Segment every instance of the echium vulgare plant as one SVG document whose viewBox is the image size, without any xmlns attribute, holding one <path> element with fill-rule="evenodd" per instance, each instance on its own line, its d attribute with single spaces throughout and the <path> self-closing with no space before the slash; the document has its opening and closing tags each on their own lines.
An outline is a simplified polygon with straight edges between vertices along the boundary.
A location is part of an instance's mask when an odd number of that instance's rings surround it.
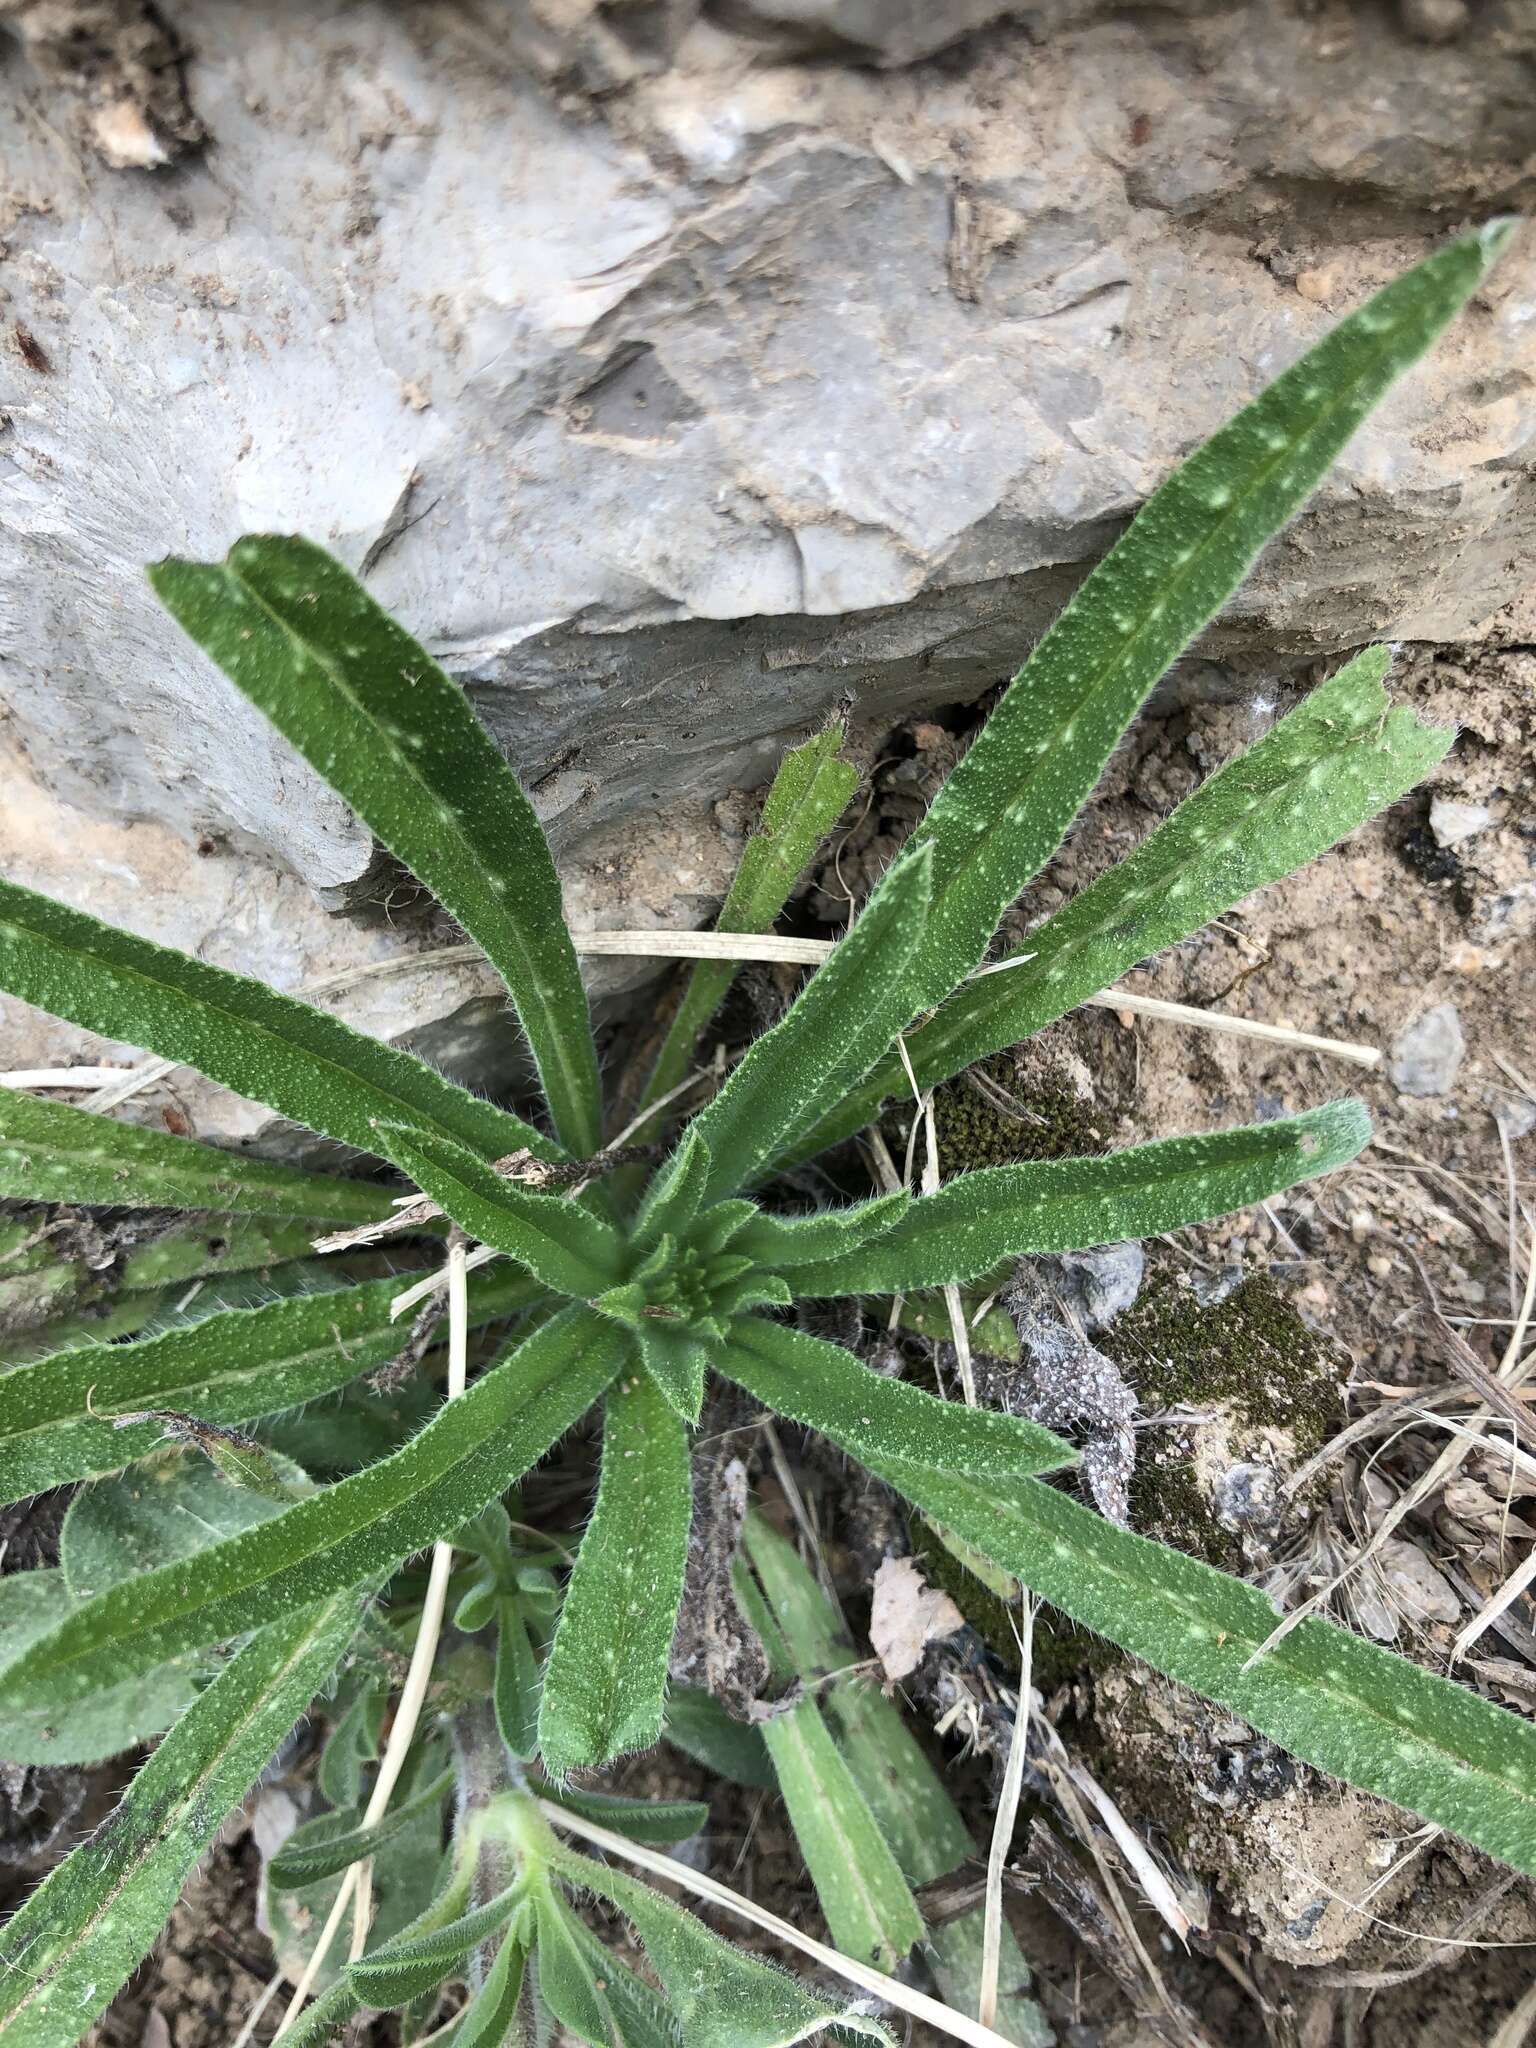
<svg viewBox="0 0 1536 2048">
<path fill-rule="evenodd" d="M 639 1881 L 568 1846 L 595 1822 L 664 1837 L 669 1814 L 570 1787 L 569 1776 L 657 1740 L 691 1529 L 690 1441 L 710 1374 L 830 1441 L 1032 1592 L 1312 1762 L 1536 1873 L 1536 1732 L 1514 1714 L 1316 1618 L 1282 1634 L 1261 1591 L 1099 1517 L 1064 1486 L 1073 1449 L 1043 1428 L 884 1376 L 786 1315 L 794 1302 L 921 1293 L 988 1277 L 1015 1259 L 1167 1231 L 1247 1205 L 1354 1158 L 1370 1130 L 1361 1104 L 1083 1159 L 999 1167 L 808 1214 L 763 1198 L 778 1175 L 867 1126 L 886 1099 L 924 1091 L 1043 1027 L 1254 890 L 1317 854 L 1421 779 L 1451 741 L 1385 698 L 1386 651 L 1363 652 L 1179 807 L 1130 857 L 1043 922 L 1010 960 L 987 961 L 1001 917 L 1058 846 L 1148 691 L 1225 600 L 1395 378 L 1419 358 L 1486 275 L 1513 223 L 1452 240 L 1350 315 L 1183 464 L 1145 506 L 1036 649 L 833 954 L 687 1123 L 646 1184 L 607 1137 L 594 1042 L 553 864 L 528 799 L 456 686 L 339 564 L 299 538 L 247 537 L 218 565 L 166 559 L 149 572 L 160 601 L 480 946 L 510 991 L 549 1109 L 536 1127 L 316 1009 L 6 883 L 0 886 L 0 986 L 64 1018 L 192 1067 L 409 1180 L 418 1248 L 449 1228 L 449 1252 L 422 1269 L 448 1294 L 446 1395 L 413 1432 L 305 1454 L 304 1414 L 401 1349 L 389 1316 L 398 1276 L 284 1294 L 106 1344 L 80 1332 L 0 1376 L 0 1474 L 9 1500 L 80 1481 L 60 1567 L 3 1582 L 0 1749 L 22 1763 L 81 1756 L 170 1728 L 113 1813 L 26 1901 L 0 1942 L 0 2041 L 39 2047 L 75 2040 L 142 1956 L 212 1834 L 316 1696 L 339 1687 L 321 1783 L 334 1808 L 278 1857 L 271 1881 L 354 1909 L 350 1958 L 310 1973 L 321 1994 L 289 2037 L 319 2036 L 364 2004 L 424 2011 L 445 1979 L 471 1987 L 459 2043 L 545 2038 L 550 2015 L 590 2043 L 772 2044 L 874 2023 L 738 1952 Z M 0 1195 L 13 1202 L 214 1214 L 289 1248 L 325 1225 L 349 1239 L 400 1214 L 389 1186 L 265 1163 L 14 1094 L 0 1095 Z M 725 909 L 726 929 L 766 929 L 847 793 L 846 771 L 815 743 L 785 764 Z M 557 1548 L 523 1535 L 511 1489 L 594 1404 L 602 1404 L 601 1484 L 562 1593 Z M 646 1093 L 652 1137 L 679 1119 L 671 1094 L 730 974 L 709 964 L 691 981 Z M 157 1524 L 125 1544 L 90 1503 L 111 1488 L 121 1509 L 193 1488 L 201 1547 Z M 662 1990 L 623 1968 L 570 1908 L 571 1891 L 596 1892 L 630 1923 Z M 392 1847 L 414 1828 L 412 1866 L 385 1897 Z M 388 1745 L 373 1769 L 390 1689 L 403 1681 Z"/>
</svg>

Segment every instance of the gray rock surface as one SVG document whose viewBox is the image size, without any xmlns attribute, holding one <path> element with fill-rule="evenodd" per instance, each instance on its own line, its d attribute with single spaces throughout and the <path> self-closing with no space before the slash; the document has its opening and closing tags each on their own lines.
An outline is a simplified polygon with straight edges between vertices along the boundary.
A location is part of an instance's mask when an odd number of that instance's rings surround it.
<svg viewBox="0 0 1536 2048">
<path fill-rule="evenodd" d="M 306 885 L 281 869 L 206 841 L 196 855 L 166 826 L 86 817 L 40 785 L 24 756 L 0 742 L 0 836 L 6 877 L 126 928 L 318 1004 L 363 1032 L 403 1043 L 452 1077 L 487 1093 L 517 1093 L 529 1079 L 523 1044 L 498 977 L 484 962 L 443 955 L 460 941 L 444 921 L 394 913 L 386 897 L 367 915 L 329 916 Z M 698 925 L 724 891 L 741 839 L 710 817 L 688 816 L 686 826 L 643 824 L 624 832 L 622 845 L 592 839 L 564 872 L 567 917 L 578 931 L 598 923 Z M 261 1138 L 266 1150 L 288 1150 L 290 1135 L 274 1129 L 268 1112 L 186 1068 L 177 1068 L 132 1095 L 120 1112 L 125 1118 L 229 1143 Z M 131 1045 L 106 1041 L 0 992 L 0 1067 L 9 1072 L 101 1064 L 140 1068 L 143 1056 Z M 635 989 L 659 971 L 660 962 L 602 959 L 584 963 L 595 1020 L 601 1026 L 633 1007 Z M 97 1096 L 76 1091 L 61 1098 L 96 1108 Z"/>
<path fill-rule="evenodd" d="M 1392 1047 L 1389 1070 L 1394 1085 L 1404 1094 L 1421 1097 L 1438 1097 L 1449 1093 L 1465 1056 L 1465 1040 L 1456 1006 L 1446 1001 L 1431 1008 L 1412 1021 L 1397 1037 Z"/>
<path fill-rule="evenodd" d="M 166 550 L 216 555 L 243 529 L 300 528 L 338 549 L 446 660 L 535 789 L 561 845 L 765 778 L 779 746 L 852 689 L 865 728 L 982 690 L 1011 668 L 1080 574 L 1179 455 L 1365 292 L 1453 227 L 1530 196 L 1536 123 L 1536 21 L 1520 0 L 1409 21 L 1376 7 L 913 6 L 910 0 L 739 0 L 730 7 L 567 0 L 314 9 L 304 1 L 168 0 L 161 12 L 187 49 L 186 92 L 135 112 L 136 74 L 103 31 L 88 65 L 58 25 L 68 5 L 0 4 L 1 334 L 0 693 L 41 777 L 91 812 L 273 856 L 314 886 L 353 885 L 369 864 L 367 836 L 153 607 L 139 565 Z M 1245 673 L 1300 663 L 1373 634 L 1460 639 L 1484 630 L 1520 582 L 1536 522 L 1535 247 L 1528 237 L 1448 341 L 1355 441 L 1317 507 L 1272 549 L 1201 655 Z M 151 17 L 98 0 L 85 15 Z"/>
</svg>

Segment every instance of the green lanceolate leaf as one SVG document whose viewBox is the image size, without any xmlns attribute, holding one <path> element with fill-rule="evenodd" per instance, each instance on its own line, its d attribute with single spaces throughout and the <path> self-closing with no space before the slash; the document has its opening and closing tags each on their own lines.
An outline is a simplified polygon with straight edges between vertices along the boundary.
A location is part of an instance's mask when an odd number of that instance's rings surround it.
<svg viewBox="0 0 1536 2048">
<path fill-rule="evenodd" d="M 629 1970 L 551 1889 L 540 1906 L 537 1976 L 540 1994 L 557 2020 L 595 2048 L 677 2048 L 678 2029 L 663 1999 Z"/>
<path fill-rule="evenodd" d="M 922 1918 L 888 1844 L 824 1722 L 814 1696 L 765 1722 L 762 1731 L 797 1841 L 811 1875 L 834 1944 L 846 1954 L 888 1973 L 924 1938 Z"/>
<path fill-rule="evenodd" d="M 454 1784 L 451 1771 L 432 1779 L 422 1790 L 392 1809 L 372 1827 L 355 1826 L 322 1839 L 290 1839 L 266 1867 L 266 1881 L 278 1890 L 296 1890 L 341 1872 L 355 1862 L 376 1855 L 424 1813 L 440 1806 Z"/>
<path fill-rule="evenodd" d="M 210 1277 L 263 1273 L 309 1256 L 314 1224 L 255 1216 L 233 1219 L 203 1215 L 179 1219 L 175 1228 L 154 1231 L 103 1269 L 92 1264 L 83 1251 L 0 1279 L 0 1329 L 13 1339 L 12 1352 L 51 1348 L 46 1336 L 31 1333 L 104 1305 L 110 1315 L 121 1297 L 158 1305 L 159 1290 Z M 37 1248 L 48 1258 L 48 1241 L 42 1238 Z"/>
<path fill-rule="evenodd" d="M 157 1414 L 120 1429 L 111 1418 L 157 1410 L 221 1425 L 239 1424 L 313 1400 L 386 1363 L 401 1350 L 407 1332 L 388 1312 L 400 1282 L 391 1278 L 214 1314 L 203 1321 L 129 1344 L 83 1346 L 59 1352 L 0 1377 L 0 1500 L 17 1500 L 50 1486 L 107 1472 L 148 1454 L 165 1438 L 166 1424 Z M 532 1300 L 535 1289 L 522 1275 L 493 1270 L 471 1276 L 469 1300 L 472 1327 L 512 1313 Z"/>
<path fill-rule="evenodd" d="M 454 2048 L 520 2048 L 523 2037 L 518 2030 L 519 2010 L 523 1995 L 527 1950 L 520 1934 L 505 1934 L 479 1989 L 472 1996 L 452 2035 Z"/>
<path fill-rule="evenodd" d="M 845 735 L 835 724 L 784 756 L 717 919 L 717 930 L 727 933 L 767 933 L 820 843 L 841 814 L 858 782 L 857 770 L 837 756 Z M 714 1015 L 739 970 L 739 962 L 701 960 L 692 969 L 643 1096 L 641 1108 L 657 1101 L 682 1083 L 698 1039 Z"/>
<path fill-rule="evenodd" d="M 72 1596 L 82 1602 L 162 1566 L 197 1557 L 210 1545 L 267 1521 L 282 1511 L 280 1502 L 229 1481 L 220 1470 L 196 1450 L 171 1444 L 143 1463 L 78 1491 L 70 1504 L 60 1536 L 60 1561 Z M 302 1475 L 284 1459 L 285 1475 L 302 1481 Z"/>
<path fill-rule="evenodd" d="M 747 1788 L 770 1789 L 776 1781 L 759 1730 L 731 1718 L 708 1691 L 694 1686 L 674 1685 L 668 1693 L 663 1732 L 669 1742 L 716 1774 Z"/>
<path fill-rule="evenodd" d="M 617 1232 L 571 1199 L 538 1193 L 502 1176 L 472 1152 L 441 1137 L 396 1126 L 381 1126 L 374 1141 L 470 1235 L 526 1265 L 545 1285 L 567 1296 L 585 1299 L 613 1286 L 624 1275 L 627 1247 Z"/>
<path fill-rule="evenodd" d="M 339 1718 L 332 1703 L 330 1732 L 322 1751 L 316 1779 L 322 1796 L 337 1810 L 356 1806 L 362 1796 L 363 1768 L 376 1760 L 387 1698 L 387 1686 L 381 1672 L 354 1670 L 347 1680 L 358 1688 Z"/>
<path fill-rule="evenodd" d="M 992 1053 L 1028 1037 L 1112 983 L 1138 962 L 1186 938 L 1255 890 L 1305 865 L 1418 783 L 1445 755 L 1452 731 L 1422 724 L 1408 708 L 1392 706 L 1382 685 L 1389 657 L 1384 649 L 1368 649 L 1313 692 L 1260 741 L 1209 777 L 1138 849 L 1034 930 L 1009 969 L 969 982 L 905 1041 L 918 1086 L 925 1091 Z M 901 1062 L 890 1060 L 799 1149 L 805 1157 L 868 1123 L 884 1097 L 910 1091 Z"/>
<path fill-rule="evenodd" d="M 783 1020 L 753 1044 L 717 1096 L 692 1124 L 713 1154 L 708 1199 L 716 1199 L 758 1177 L 836 1104 L 889 1047 L 913 1015 L 908 967 L 923 942 L 929 886 L 928 855 L 922 853 L 899 864 L 869 907 L 812 977 Z"/>
<path fill-rule="evenodd" d="M 927 1289 L 983 1276 L 1016 1255 L 1074 1250 L 1167 1232 L 1235 1210 L 1349 1162 L 1370 1139 L 1370 1119 L 1361 1102 L 1347 1098 L 1295 1117 L 1196 1137 L 1162 1140 L 1104 1155 L 984 1169 L 957 1176 L 937 1193 L 917 1199 L 897 1226 L 861 1251 L 795 1269 L 796 1292 L 802 1299 L 855 1293 L 886 1294 Z"/>
<path fill-rule="evenodd" d="M 449 1082 L 414 1057 L 354 1031 L 331 1015 L 244 978 L 113 927 L 25 889 L 0 880 L 0 987 L 53 1014 L 188 1065 L 294 1121 L 361 1151 L 372 1152 L 374 1124 L 395 1121 L 438 1130 L 493 1157 L 527 1146 L 543 1157 L 554 1156 L 550 1142 L 518 1119 Z"/>
<path fill-rule="evenodd" d="M 601 1477 L 595 1511 L 578 1554 L 545 1671 L 539 1726 L 541 1752 L 546 1768 L 556 1777 L 653 1744 L 660 1732 L 670 1649 L 682 1590 L 692 1509 L 687 1430 L 648 1377 L 635 1372 L 613 1388 L 607 1399 Z"/>
<path fill-rule="evenodd" d="M 829 1209 L 810 1216 L 786 1218 L 759 1212 L 733 1242 L 733 1248 L 774 1270 L 785 1272 L 849 1255 L 887 1235 L 906 1215 L 913 1199 L 905 1189 L 842 1209 Z"/>
<path fill-rule="evenodd" d="M 179 1283 L 211 1275 L 251 1272 L 307 1257 L 312 1248 L 312 1225 L 305 1221 L 289 1221 L 256 1216 L 231 1220 L 203 1216 L 194 1227 L 187 1222 L 125 1254 L 117 1269 L 116 1277 L 128 1291 Z"/>
<path fill-rule="evenodd" d="M 1536 1872 L 1536 1729 L 1515 1714 L 1321 1619 L 1304 1619 L 1263 1656 L 1257 1655 L 1281 1620 L 1271 1602 L 1255 1587 L 1108 1522 L 1064 1494 L 1040 1483 L 978 1482 L 895 1461 L 870 1459 L 871 1467 L 924 1510 L 1063 1612 L 1244 1719 L 1307 1762 L 1418 1813 L 1528 1872 Z"/>
<path fill-rule="evenodd" d="M 825 1724 L 815 1693 L 764 1722 L 761 1732 L 777 1778 L 778 1786 L 836 1946 L 848 1955 L 889 1974 L 922 1938 L 922 1917 L 889 1846 Z M 785 1680 L 795 1675 L 795 1661 L 771 1602 L 749 1568 L 751 1549 L 735 1566 L 735 1587 L 740 1610 L 763 1642 L 777 1676 Z"/>
<path fill-rule="evenodd" d="M 695 1128 L 688 1129 L 671 1158 L 656 1175 L 636 1217 L 632 1236 L 638 1244 L 650 1248 L 666 1235 L 679 1238 L 696 1219 L 705 1196 L 714 1163 L 708 1146 Z"/>
<path fill-rule="evenodd" d="M 865 1463 L 877 1456 L 913 1459 L 951 1470 L 1009 1475 L 1058 1469 L 1075 1461 L 1073 1448 L 1047 1430 L 1016 1417 L 942 1400 L 904 1381 L 883 1377 L 842 1347 L 780 1323 L 747 1316 L 736 1320 L 714 1362 L 717 1369 L 775 1412 L 820 1432 Z"/>
<path fill-rule="evenodd" d="M 464 1912 L 447 1923 L 418 1932 L 408 1930 L 348 1967 L 349 1986 L 368 2004 L 383 2009 L 399 2008 L 458 1973 L 463 1962 L 480 1943 L 493 1937 L 514 1917 L 521 1897 L 520 1888 L 514 1885 L 484 1904 Z"/>
<path fill-rule="evenodd" d="M 617 1907 L 635 1928 L 680 2024 L 682 2048 L 780 2048 L 811 2039 L 830 2026 L 888 2045 L 889 2036 L 876 2023 L 814 1997 L 792 1978 L 716 1937 L 693 1916 L 626 1874 L 563 1849 L 557 1853 L 556 1866 L 568 1882 L 593 1891 Z"/>
<path fill-rule="evenodd" d="M 640 1843 L 668 1848 L 695 1835 L 709 1822 L 709 1806 L 699 1801 L 632 1798 L 568 1785 L 546 1785 L 545 1794 L 557 1805 Z"/>
<path fill-rule="evenodd" d="M 697 1423 L 701 1415 L 707 1368 L 707 1346 L 685 1328 L 674 1328 L 664 1321 L 648 1318 L 641 1312 L 632 1328 L 643 1367 L 679 1418 L 688 1425 Z"/>
<path fill-rule="evenodd" d="M 91 1765 L 163 1733 L 195 1698 L 207 1674 L 207 1660 L 188 1655 L 116 1683 L 104 1683 L 60 1713 L 47 1705 L 8 1714 L 0 1742 L 7 1762 L 22 1765 Z M 29 1643 L 47 1634 L 70 1609 L 74 1598 L 62 1569 L 20 1571 L 0 1578 L 0 1642 L 7 1658 L 23 1656 Z"/>
<path fill-rule="evenodd" d="M 186 1879 L 228 1813 L 261 1771 L 284 1736 L 328 1679 L 358 1625 L 359 1596 L 345 1592 L 267 1627 L 223 1670 L 144 1765 L 113 1815 L 61 1864 L 0 1932 L 0 2040 L 6 2048 L 71 2048 L 152 1946 Z"/>
<path fill-rule="evenodd" d="M 884 1697 L 877 1683 L 861 1676 L 828 1685 L 827 1680 L 861 1661 L 838 1612 L 791 1544 L 754 1510 L 744 1524 L 744 1550 L 772 1613 L 795 1676 L 811 1688 L 857 1786 L 908 1883 L 925 1884 L 950 1873 L 975 1854 L 975 1845 L 950 1796 L 893 1702 Z"/>
<path fill-rule="evenodd" d="M 953 772 L 914 837 L 933 849 L 933 901 L 928 936 L 913 969 L 923 1002 L 937 1004 L 982 959 L 1002 913 L 1055 850 L 1148 691 L 1237 587 L 1265 542 L 1292 518 L 1391 383 L 1422 356 L 1483 279 L 1509 239 L 1515 223 L 1504 221 L 1453 242 L 1386 287 L 1326 336 L 1190 457 L 1145 504 L 1120 542 L 1089 575 L 1002 698 L 972 749 Z"/>
<path fill-rule="evenodd" d="M 0 1674 L 0 1710 L 86 1696 L 93 1687 L 154 1666 L 181 1651 L 224 1639 L 248 1629 L 253 1614 L 274 1615 L 374 1577 L 435 1540 L 446 1538 L 516 1480 L 596 1400 L 622 1363 L 625 1335 L 582 1306 L 573 1305 L 539 1328 L 393 1456 L 202 1552 L 194 1570 L 179 1564 L 148 1573 L 88 1602 Z"/>
<path fill-rule="evenodd" d="M 851 1775 L 908 1885 L 927 1885 L 978 1859 L 977 1846 L 943 1782 L 896 1706 L 871 1676 L 857 1670 L 839 1681 L 834 1675 L 859 1665 L 859 1655 L 835 1606 L 791 1544 L 755 1509 L 744 1523 L 744 1548 L 795 1673 L 810 1688 Z M 958 2011 L 975 2012 L 981 1983 L 985 1909 L 979 1906 L 944 1919 L 927 1932 L 926 1953 L 943 1999 Z M 1030 1970 L 1005 1918 L 1000 1931 L 999 2001 L 993 2028 L 1021 2048 L 1050 2048 L 1055 2036 L 1033 1992 Z"/>
<path fill-rule="evenodd" d="M 202 1144 L 11 1089 L 0 1089 L 0 1197 L 26 1201 L 254 1213 L 341 1224 L 380 1220 L 393 1214 L 390 1191 L 338 1176 L 307 1172 Z"/>
<path fill-rule="evenodd" d="M 541 827 L 520 784 L 476 718 L 463 692 L 336 560 L 297 536 L 249 536 L 236 543 L 223 565 L 167 559 L 148 572 L 160 601 L 393 853 L 424 882 L 486 953 L 506 984 L 523 1023 L 559 1135 L 579 1158 L 602 1144 L 600 1091 L 584 990 L 564 918 L 559 882 Z"/>
<path fill-rule="evenodd" d="M 493 1706 L 501 1738 L 513 1755 L 527 1763 L 538 1751 L 538 1721 L 541 1675 L 520 1601 L 506 1596 L 498 1602 L 496 1643 L 493 1682 Z"/>
</svg>

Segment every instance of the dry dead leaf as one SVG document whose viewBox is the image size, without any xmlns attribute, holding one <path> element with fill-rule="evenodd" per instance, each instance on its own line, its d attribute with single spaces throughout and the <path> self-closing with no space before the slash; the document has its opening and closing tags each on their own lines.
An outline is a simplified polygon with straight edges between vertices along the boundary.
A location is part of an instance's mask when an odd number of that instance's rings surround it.
<svg viewBox="0 0 1536 2048">
<path fill-rule="evenodd" d="M 910 1557 L 884 1559 L 874 1576 L 869 1630 L 871 1642 L 888 1681 L 898 1681 L 916 1670 L 928 1642 L 951 1635 L 964 1624 L 964 1617 L 952 1599 L 941 1591 L 928 1586 Z"/>
</svg>

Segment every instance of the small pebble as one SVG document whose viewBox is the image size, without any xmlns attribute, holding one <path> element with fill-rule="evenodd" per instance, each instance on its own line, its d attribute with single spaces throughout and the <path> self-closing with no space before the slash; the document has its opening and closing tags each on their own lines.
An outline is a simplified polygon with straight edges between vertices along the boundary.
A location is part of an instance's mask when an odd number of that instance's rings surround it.
<svg viewBox="0 0 1536 2048">
<path fill-rule="evenodd" d="M 1420 1015 L 1400 1033 L 1392 1048 L 1389 1070 L 1392 1081 L 1401 1094 L 1431 1098 L 1447 1094 L 1455 1081 L 1465 1055 L 1465 1042 L 1456 1006 L 1442 1002 Z"/>
<path fill-rule="evenodd" d="M 1430 831 L 1440 848 L 1450 848 L 1460 844 L 1487 829 L 1493 823 L 1493 814 L 1487 806 L 1446 799 L 1437 796 L 1432 801 L 1429 814 Z"/>
</svg>

